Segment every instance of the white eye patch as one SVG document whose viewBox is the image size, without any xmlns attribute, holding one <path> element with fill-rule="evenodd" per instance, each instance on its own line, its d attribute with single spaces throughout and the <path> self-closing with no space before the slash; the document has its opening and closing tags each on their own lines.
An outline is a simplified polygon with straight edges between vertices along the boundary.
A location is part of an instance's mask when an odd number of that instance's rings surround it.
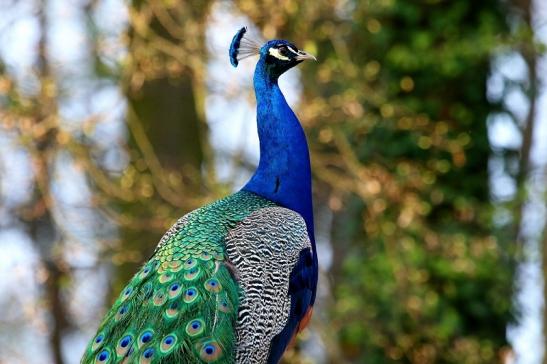
<svg viewBox="0 0 547 364">
<path fill-rule="evenodd" d="M 298 55 L 298 52 L 291 47 L 292 46 L 287 46 L 288 49 L 295 54 Z"/>
<path fill-rule="evenodd" d="M 280 53 L 279 49 L 275 48 L 270 48 L 269 50 L 269 54 L 274 57 L 281 60 L 289 61 L 291 59 L 288 57 L 284 56 Z"/>
</svg>

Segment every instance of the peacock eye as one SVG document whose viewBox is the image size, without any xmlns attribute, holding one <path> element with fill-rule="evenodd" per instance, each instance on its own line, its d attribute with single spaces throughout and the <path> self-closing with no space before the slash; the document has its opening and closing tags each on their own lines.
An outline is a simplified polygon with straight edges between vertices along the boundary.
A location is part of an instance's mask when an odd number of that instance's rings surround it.
<svg viewBox="0 0 547 364">
<path fill-rule="evenodd" d="M 279 48 L 279 53 L 284 56 L 287 56 L 289 52 L 287 48 L 288 47 L 283 46 Z"/>
</svg>

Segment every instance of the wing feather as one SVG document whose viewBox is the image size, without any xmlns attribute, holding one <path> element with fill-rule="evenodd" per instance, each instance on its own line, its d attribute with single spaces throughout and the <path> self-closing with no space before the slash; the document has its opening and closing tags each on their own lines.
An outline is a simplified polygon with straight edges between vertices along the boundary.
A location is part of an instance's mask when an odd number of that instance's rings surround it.
<svg viewBox="0 0 547 364">
<path fill-rule="evenodd" d="M 301 265 L 305 265 L 306 259 L 301 258 L 311 253 L 311 245 L 304 220 L 297 212 L 281 207 L 265 207 L 252 213 L 228 233 L 225 241 L 228 258 L 236 267 L 242 292 L 240 299 L 237 332 L 236 362 L 241 363 L 267 363 L 272 351 L 283 352 L 288 342 L 275 339 L 288 328 L 292 337 L 296 328 L 291 322 L 302 319 L 294 316 L 296 302 L 293 295 L 301 291 L 300 286 L 295 290 L 293 280 L 298 284 L 303 282 L 300 276 Z M 308 286 L 307 302 L 297 302 L 308 307 L 312 289 Z"/>
</svg>

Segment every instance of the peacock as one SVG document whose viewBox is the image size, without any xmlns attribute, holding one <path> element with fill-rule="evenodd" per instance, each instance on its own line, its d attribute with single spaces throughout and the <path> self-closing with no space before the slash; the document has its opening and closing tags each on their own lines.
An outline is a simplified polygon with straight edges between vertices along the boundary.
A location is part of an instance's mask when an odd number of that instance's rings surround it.
<svg viewBox="0 0 547 364">
<path fill-rule="evenodd" d="M 240 60 L 255 55 L 259 56 L 253 79 L 257 105 L 257 122 L 260 145 L 260 159 L 256 171 L 242 189 L 231 195 L 190 212 L 181 218 L 164 234 L 152 256 L 132 278 L 106 315 L 86 349 L 81 364 L 131 363 L 277 363 L 296 335 L 309 321 L 316 296 L 318 265 L 314 235 L 309 149 L 303 129 L 294 113 L 288 105 L 278 85 L 278 78 L 285 72 L 303 61 L 316 58 L 285 40 L 271 40 L 262 45 L 248 37 L 246 28 L 241 28 L 233 38 L 229 51 L 231 64 L 236 68 Z"/>
</svg>

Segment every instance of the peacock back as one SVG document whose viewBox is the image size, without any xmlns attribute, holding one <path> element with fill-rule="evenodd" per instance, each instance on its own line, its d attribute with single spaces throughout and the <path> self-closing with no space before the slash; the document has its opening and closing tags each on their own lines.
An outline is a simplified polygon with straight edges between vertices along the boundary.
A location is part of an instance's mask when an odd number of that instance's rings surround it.
<svg viewBox="0 0 547 364">
<path fill-rule="evenodd" d="M 232 266 L 227 263 L 224 240 L 229 230 L 254 211 L 273 204 L 269 201 L 250 193 L 241 192 L 189 213 L 177 221 L 164 235 L 150 260 L 138 271 L 121 293 L 99 327 L 98 332 L 89 345 L 82 363 L 149 363 L 153 362 L 194 363 L 212 362 L 222 358 L 227 362 L 234 362 L 235 329 L 239 300 L 240 288 L 235 280 Z"/>
<path fill-rule="evenodd" d="M 283 328 L 291 311 L 291 299 L 287 294 L 291 269 L 295 266 L 303 248 L 310 248 L 304 221 L 299 215 L 253 193 L 241 191 L 233 195 L 200 208 L 179 219 L 164 235 L 150 260 L 138 271 L 123 290 L 100 325 L 97 334 L 90 342 L 81 363 L 105 364 L 110 363 L 205 363 L 266 362 L 271 341 Z"/>
</svg>

